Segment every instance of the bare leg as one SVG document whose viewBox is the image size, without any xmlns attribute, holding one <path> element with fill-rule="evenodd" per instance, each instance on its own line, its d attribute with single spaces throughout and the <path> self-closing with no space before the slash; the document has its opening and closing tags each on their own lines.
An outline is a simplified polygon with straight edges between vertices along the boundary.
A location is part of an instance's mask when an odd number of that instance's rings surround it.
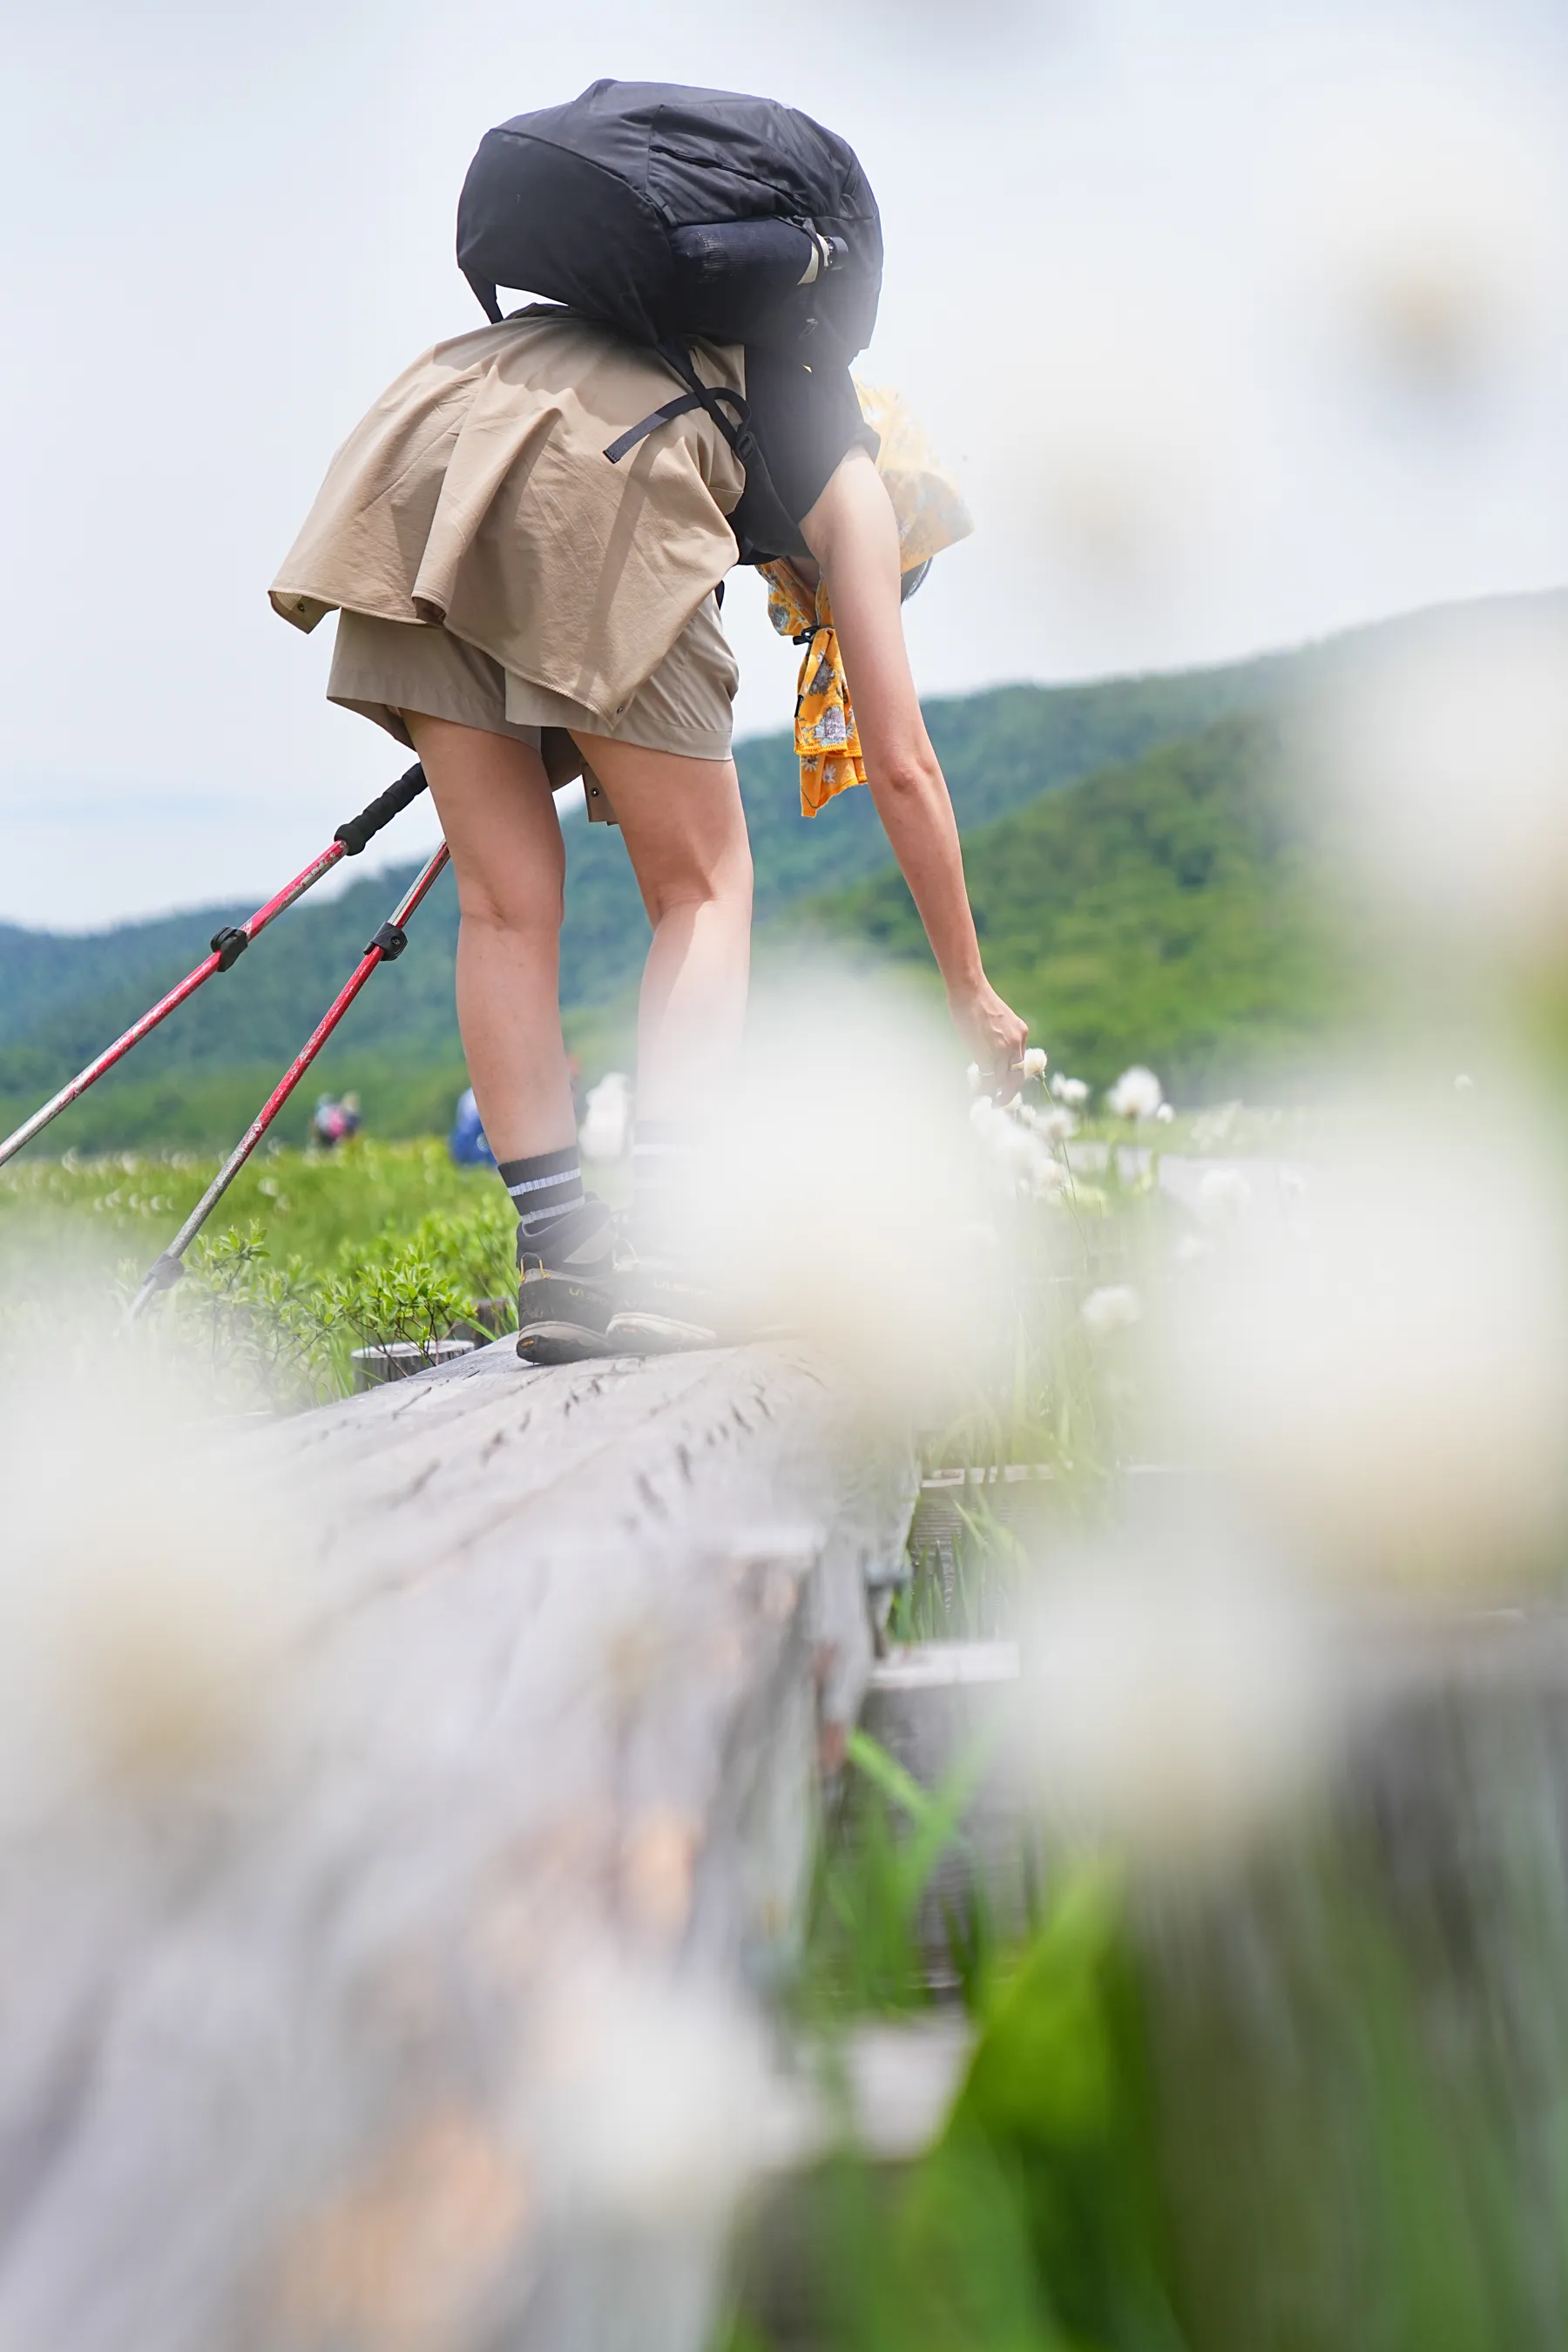
<svg viewBox="0 0 1568 2352">
<path fill-rule="evenodd" d="M 700 1121 L 710 1116 L 721 1101 L 738 1061 L 745 1017 L 750 955 L 752 865 L 733 762 L 690 759 L 584 734 L 575 740 L 609 792 L 654 933 L 642 981 L 638 1023 L 637 1106 L 639 1116 L 655 1120 Z"/>
<path fill-rule="evenodd" d="M 459 1029 L 484 1129 L 498 1160 L 510 1160 L 558 1150 L 575 1142 L 576 1129 L 562 1037 L 559 1004 L 559 936 L 563 900 L 564 851 L 552 793 L 539 754 L 517 740 L 419 713 L 404 714 L 430 786 L 456 874 L 460 916 L 457 964 L 457 1003 Z"/>
</svg>

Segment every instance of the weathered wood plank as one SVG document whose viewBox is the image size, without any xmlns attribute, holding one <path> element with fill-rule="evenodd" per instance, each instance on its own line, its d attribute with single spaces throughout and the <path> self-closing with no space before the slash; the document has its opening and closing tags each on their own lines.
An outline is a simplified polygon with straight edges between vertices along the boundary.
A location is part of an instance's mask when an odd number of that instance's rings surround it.
<svg viewBox="0 0 1568 2352">
<path fill-rule="evenodd" d="M 259 1748 L 213 1784 L 110 1819 L 88 1809 L 0 1852 L 0 1975 L 10 2016 L 0 2052 L 0 2347 L 144 2352 L 423 2352 L 635 2344 L 640 2352 L 699 2352 L 718 2273 L 720 2195 L 650 2221 L 619 2177 L 596 2201 L 592 2147 L 646 2140 L 650 2125 L 615 2062 L 575 2053 L 584 1985 L 633 1983 L 679 2040 L 700 1995 L 722 2046 L 726 2005 L 776 1967 L 800 1929 L 820 1762 L 837 1758 L 871 1666 L 865 1578 L 901 1549 L 917 1480 L 907 1439 L 873 1424 L 808 1354 L 782 1348 L 529 1371 L 504 1342 L 450 1369 L 231 1443 L 302 1507 L 305 1592 Z M 586 2012 L 612 2054 L 624 2002 L 606 1996 Z"/>
</svg>

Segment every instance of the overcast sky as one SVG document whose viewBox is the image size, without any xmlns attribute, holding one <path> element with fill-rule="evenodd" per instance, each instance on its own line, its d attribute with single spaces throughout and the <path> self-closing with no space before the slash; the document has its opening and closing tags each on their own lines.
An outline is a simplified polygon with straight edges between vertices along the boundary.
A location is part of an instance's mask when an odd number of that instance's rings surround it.
<svg viewBox="0 0 1568 2352">
<path fill-rule="evenodd" d="M 9 461 L 1 596 L 0 919 L 71 927 L 275 887 L 403 763 L 389 739 L 322 700 L 331 625 L 306 640 L 272 616 L 264 594 L 336 445 L 387 380 L 428 344 L 479 319 L 450 254 L 457 189 L 484 128 L 608 73 L 757 89 L 812 110 L 856 143 L 880 195 L 889 252 L 882 320 L 861 372 L 905 390 L 968 489 L 977 535 L 938 564 L 910 620 L 923 691 L 1210 662 L 1430 602 L 1568 579 L 1568 10 L 1521 0 L 847 0 L 826 13 L 684 0 L 537 7 L 526 0 L 151 0 L 5 2 L 0 184 L 0 440 Z M 795 656 L 767 630 L 754 581 L 740 578 L 725 612 L 743 663 L 742 732 L 787 723 Z M 408 855 L 434 835 L 426 803 L 386 840 Z"/>
</svg>

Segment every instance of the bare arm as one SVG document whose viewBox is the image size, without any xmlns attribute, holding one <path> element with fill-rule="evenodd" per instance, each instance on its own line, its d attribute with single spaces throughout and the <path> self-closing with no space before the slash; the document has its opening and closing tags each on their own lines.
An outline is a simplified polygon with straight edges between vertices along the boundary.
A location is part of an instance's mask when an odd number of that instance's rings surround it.
<svg viewBox="0 0 1568 2352">
<path fill-rule="evenodd" d="M 986 982 L 966 887 L 959 835 L 945 780 L 924 725 L 905 646 L 900 608 L 899 532 L 889 500 L 868 452 L 856 448 L 841 462 L 802 524 L 803 536 L 826 579 L 873 801 L 925 928 L 946 989 L 952 1018 L 983 1068 L 1001 1080 L 1018 1075 L 1027 1027 Z"/>
</svg>

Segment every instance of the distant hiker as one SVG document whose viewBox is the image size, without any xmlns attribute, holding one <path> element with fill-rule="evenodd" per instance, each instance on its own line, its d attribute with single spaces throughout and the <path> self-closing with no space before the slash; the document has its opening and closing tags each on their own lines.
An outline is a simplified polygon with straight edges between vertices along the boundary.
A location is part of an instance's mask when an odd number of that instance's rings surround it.
<svg viewBox="0 0 1568 2352">
<path fill-rule="evenodd" d="M 358 1133 L 363 1123 L 359 1098 L 356 1093 L 350 1092 L 339 1101 L 325 1093 L 319 1097 L 312 1116 L 310 1128 L 311 1139 L 320 1148 L 329 1150 Z"/>
<path fill-rule="evenodd" d="M 766 100 L 668 86 L 598 82 L 575 100 L 490 131 L 470 170 L 458 214 L 459 258 L 492 323 L 434 347 L 395 380 L 343 444 L 270 593 L 277 611 L 303 630 L 340 611 L 328 695 L 414 746 L 426 772 L 458 877 L 458 1016 L 484 1126 L 520 1215 L 520 1352 L 534 1361 L 713 1342 L 718 1311 L 669 1215 L 738 1061 L 748 983 L 752 873 L 731 742 L 736 667 L 719 618 L 719 591 L 736 562 L 766 565 L 787 626 L 808 640 L 802 792 L 810 805 L 863 777 L 924 922 L 961 1037 L 986 1071 L 1017 1072 L 1026 1027 L 984 979 L 947 786 L 925 730 L 903 640 L 900 600 L 926 562 L 877 470 L 879 443 L 847 370 L 874 323 L 882 260 L 877 205 L 851 149 L 804 116 Z M 609 1210 L 584 1190 L 557 1003 L 564 850 L 551 789 L 578 775 L 614 808 L 654 930 L 639 1005 L 633 1209 L 618 1246 Z M 501 319 L 497 282 L 552 298 Z"/>
<path fill-rule="evenodd" d="M 448 1139 L 449 1155 L 458 1166 L 495 1166 L 497 1160 L 485 1135 L 474 1089 L 470 1087 L 462 1093 L 457 1104 L 453 1128 Z"/>
</svg>

